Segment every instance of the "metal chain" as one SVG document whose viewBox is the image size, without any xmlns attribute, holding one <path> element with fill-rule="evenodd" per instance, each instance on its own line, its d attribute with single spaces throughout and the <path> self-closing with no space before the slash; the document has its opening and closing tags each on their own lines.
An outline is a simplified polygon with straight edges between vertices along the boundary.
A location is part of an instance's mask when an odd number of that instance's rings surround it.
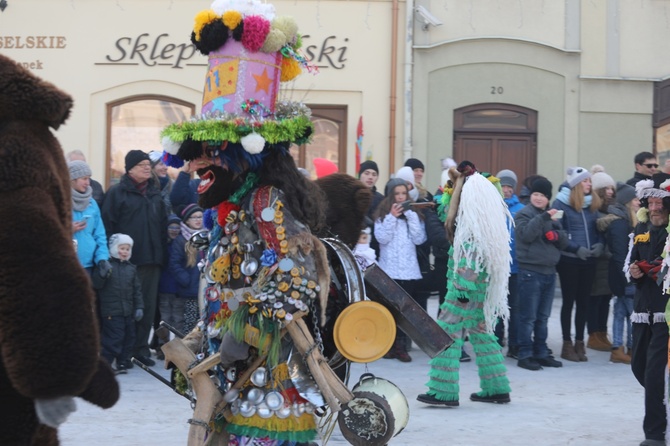
<svg viewBox="0 0 670 446">
<path fill-rule="evenodd" d="M 312 319 L 313 327 L 315 338 L 315 342 L 318 346 L 321 353 L 323 356 L 324 347 L 320 329 L 319 328 L 319 321 L 317 315 L 315 303 L 315 299 L 311 301 L 310 310 L 312 314 Z"/>
</svg>

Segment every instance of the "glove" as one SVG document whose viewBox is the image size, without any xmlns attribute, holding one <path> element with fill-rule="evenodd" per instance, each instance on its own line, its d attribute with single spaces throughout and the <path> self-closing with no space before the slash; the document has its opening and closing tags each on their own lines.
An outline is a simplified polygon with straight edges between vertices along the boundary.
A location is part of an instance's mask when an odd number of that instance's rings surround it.
<svg viewBox="0 0 670 446">
<path fill-rule="evenodd" d="M 576 254 L 581 260 L 585 260 L 591 255 L 591 251 L 588 249 L 582 246 L 580 246 L 576 252 Z"/>
<path fill-rule="evenodd" d="M 143 317 L 143 310 L 141 309 L 136 309 L 135 312 L 134 317 L 135 321 L 139 322 Z"/>
<path fill-rule="evenodd" d="M 603 253 L 604 249 L 604 245 L 601 243 L 594 243 L 596 244 L 592 245 L 591 252 L 591 256 L 594 257 L 600 257 Z"/>
<path fill-rule="evenodd" d="M 61 424 L 66 421 L 69 415 L 76 410 L 76 404 L 74 398 L 69 396 L 60 397 L 45 399 L 35 399 L 34 403 L 37 416 L 41 424 L 43 424 L 56 429 Z"/>
<path fill-rule="evenodd" d="M 545 232 L 544 236 L 547 241 L 554 243 L 554 242 L 558 241 L 559 237 L 559 235 L 558 231 L 554 230 L 550 230 L 550 231 Z"/>
<path fill-rule="evenodd" d="M 102 260 L 97 263 L 98 271 L 100 277 L 104 278 L 108 278 L 111 274 L 112 270 L 112 266 L 108 260 Z"/>
</svg>

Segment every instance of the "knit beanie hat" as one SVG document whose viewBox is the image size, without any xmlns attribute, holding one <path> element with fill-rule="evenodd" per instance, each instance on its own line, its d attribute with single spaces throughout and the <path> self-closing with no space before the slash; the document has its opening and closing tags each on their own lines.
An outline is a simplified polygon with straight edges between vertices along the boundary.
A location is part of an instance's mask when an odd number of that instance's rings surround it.
<svg viewBox="0 0 670 446">
<path fill-rule="evenodd" d="M 624 205 L 628 203 L 636 197 L 635 188 L 625 183 L 621 182 L 617 182 L 616 187 L 616 199 L 617 203 Z"/>
<path fill-rule="evenodd" d="M 130 150 L 125 157 L 125 170 L 127 174 L 130 170 L 134 167 L 141 162 L 146 160 L 152 162 L 148 154 L 141 150 Z"/>
<path fill-rule="evenodd" d="M 505 169 L 500 171 L 495 175 L 500 181 L 500 186 L 508 186 L 515 190 L 517 186 L 517 175 L 511 170 Z"/>
<path fill-rule="evenodd" d="M 393 178 L 388 181 L 385 187 L 385 196 L 390 196 L 395 188 L 396 187 L 400 185 L 403 185 L 407 186 L 407 182 L 404 180 L 400 178 Z"/>
<path fill-rule="evenodd" d="M 615 188 L 616 184 L 612 177 L 603 171 L 594 173 L 591 177 L 592 185 L 592 190 L 597 190 L 602 189 L 607 187 L 611 187 Z"/>
<path fill-rule="evenodd" d="M 182 221 L 180 217 L 175 214 L 170 214 L 168 217 L 167 221 L 167 225 L 169 226 L 172 224 L 179 223 Z"/>
<path fill-rule="evenodd" d="M 368 160 L 361 163 L 359 168 L 358 175 L 359 179 L 361 177 L 360 176 L 364 171 L 369 169 L 373 170 L 379 174 L 379 169 L 377 163 L 371 160 Z"/>
<path fill-rule="evenodd" d="M 130 245 L 131 250 L 130 254 L 132 257 L 132 249 L 134 242 L 132 238 L 128 235 L 120 233 L 116 233 L 109 237 L 109 250 L 110 256 L 114 258 L 119 259 L 118 246 L 126 244 Z"/>
<path fill-rule="evenodd" d="M 192 203 L 192 204 L 187 205 L 182 208 L 180 208 L 178 216 L 179 215 L 180 217 L 182 222 L 186 222 L 190 217 L 193 214 L 197 212 L 203 212 L 202 208 L 201 208 L 196 204 Z"/>
<path fill-rule="evenodd" d="M 531 194 L 537 192 L 543 194 L 550 201 L 552 197 L 552 191 L 553 187 L 550 181 L 544 178 L 539 178 L 533 182 L 531 188 Z"/>
<path fill-rule="evenodd" d="M 148 155 L 153 169 L 153 167 L 154 167 L 162 160 L 163 154 L 162 152 L 153 150 L 154 151 L 150 151 Z"/>
<path fill-rule="evenodd" d="M 566 179 L 569 186 L 572 189 L 584 180 L 591 177 L 590 173 L 587 169 L 580 167 L 570 167 L 566 170 L 567 175 Z"/>
<path fill-rule="evenodd" d="M 86 162 L 79 160 L 74 161 L 70 161 L 67 163 L 69 171 L 70 176 L 70 180 L 75 180 L 87 176 L 91 177 L 92 173 L 90 168 Z"/>
<path fill-rule="evenodd" d="M 424 164 L 419 160 L 415 158 L 410 158 L 408 159 L 407 159 L 404 165 L 409 167 L 413 170 L 419 168 L 423 170 L 425 170 Z"/>
<path fill-rule="evenodd" d="M 404 166 L 398 170 L 395 176 L 398 178 L 402 179 L 409 183 L 413 186 L 415 185 L 415 181 L 414 174 L 412 168 L 408 166 Z"/>
<path fill-rule="evenodd" d="M 447 170 L 452 167 L 457 167 L 457 163 L 451 158 L 445 158 L 441 160 L 442 170 Z"/>
</svg>

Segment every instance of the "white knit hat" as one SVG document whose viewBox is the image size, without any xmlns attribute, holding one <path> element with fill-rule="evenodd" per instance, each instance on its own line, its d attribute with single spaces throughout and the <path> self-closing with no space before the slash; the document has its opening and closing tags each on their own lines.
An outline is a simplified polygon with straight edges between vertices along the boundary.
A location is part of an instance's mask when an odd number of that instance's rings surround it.
<svg viewBox="0 0 670 446">
<path fill-rule="evenodd" d="M 109 250 L 110 256 L 114 258 L 119 259 L 118 246 L 125 244 L 129 244 L 131 249 L 129 258 L 132 254 L 132 249 L 134 242 L 132 238 L 128 235 L 120 233 L 116 233 L 109 237 Z"/>
<path fill-rule="evenodd" d="M 604 172 L 600 171 L 595 173 L 591 176 L 592 186 L 592 190 L 597 190 L 609 187 L 615 188 L 616 184 L 614 180 L 611 176 Z"/>
</svg>

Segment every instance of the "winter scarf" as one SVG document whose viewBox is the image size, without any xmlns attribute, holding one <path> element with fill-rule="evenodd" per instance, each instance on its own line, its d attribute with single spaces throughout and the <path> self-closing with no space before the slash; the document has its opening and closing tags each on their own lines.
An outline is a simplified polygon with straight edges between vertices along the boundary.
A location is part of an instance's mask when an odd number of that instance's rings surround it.
<svg viewBox="0 0 670 446">
<path fill-rule="evenodd" d="M 570 191 L 572 190 L 566 187 L 562 187 L 558 193 L 556 199 L 569 206 L 571 206 L 570 201 Z M 584 200 L 583 208 L 587 208 L 590 207 L 592 200 L 592 195 L 585 195 Z"/>
<path fill-rule="evenodd" d="M 73 209 L 77 211 L 83 211 L 89 206 L 92 195 L 92 189 L 89 185 L 85 192 L 81 193 L 74 189 L 72 189 L 72 195 Z"/>
<path fill-rule="evenodd" d="M 196 231 L 196 229 L 193 229 L 183 222 L 180 223 L 181 230 L 181 234 L 187 242 L 189 241 L 191 237 Z"/>
</svg>

